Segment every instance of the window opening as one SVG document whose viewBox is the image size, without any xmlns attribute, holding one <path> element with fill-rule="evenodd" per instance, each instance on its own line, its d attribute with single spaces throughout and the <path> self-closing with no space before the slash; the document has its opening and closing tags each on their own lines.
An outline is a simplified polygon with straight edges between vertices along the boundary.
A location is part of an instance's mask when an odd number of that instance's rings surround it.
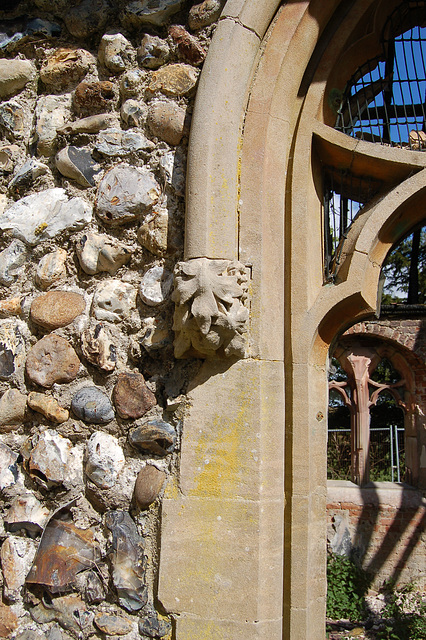
<svg viewBox="0 0 426 640">
<path fill-rule="evenodd" d="M 382 275 L 385 279 L 383 288 L 382 301 L 382 309 L 387 310 L 383 305 L 403 304 L 418 305 L 426 305 L 426 226 L 422 225 L 415 229 L 390 251 L 382 268 Z"/>
</svg>

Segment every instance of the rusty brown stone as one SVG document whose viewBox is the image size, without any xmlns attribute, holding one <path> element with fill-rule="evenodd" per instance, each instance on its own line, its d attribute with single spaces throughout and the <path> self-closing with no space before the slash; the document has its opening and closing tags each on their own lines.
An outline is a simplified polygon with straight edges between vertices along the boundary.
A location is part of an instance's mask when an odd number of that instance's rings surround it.
<svg viewBox="0 0 426 640">
<path fill-rule="evenodd" d="M 17 627 L 18 621 L 17 617 L 10 607 L 0 603 L 0 638 L 9 638 L 14 631 Z"/>
<path fill-rule="evenodd" d="M 85 310 L 85 302 L 83 296 L 77 293 L 66 291 L 61 291 L 55 290 L 41 295 L 34 299 L 32 303 L 30 312 L 32 320 L 37 324 L 49 330 L 54 330 L 54 329 L 66 326 Z"/>
<path fill-rule="evenodd" d="M 32 348 L 27 356 L 26 365 L 26 372 L 29 379 L 33 382 L 43 387 L 49 388 L 55 383 L 71 382 L 77 375 L 80 366 L 80 362 L 74 350 L 67 340 L 55 334 L 49 334 L 37 342 Z"/>
<path fill-rule="evenodd" d="M 185 28 L 179 25 L 172 25 L 169 29 L 169 34 L 177 46 L 180 56 L 184 61 L 196 66 L 200 64 L 204 61 L 206 54 L 205 50 L 203 49 L 194 36 L 190 35 Z"/>
<path fill-rule="evenodd" d="M 114 97 L 113 84 L 108 81 L 101 81 L 99 82 L 82 82 L 76 87 L 74 95 L 74 103 L 77 108 L 91 113 L 100 113 L 111 108 L 111 102 Z"/>
<path fill-rule="evenodd" d="M 149 85 L 149 90 L 154 93 L 158 91 L 167 96 L 173 97 L 184 96 L 191 93 L 195 86 L 198 78 L 197 71 L 192 66 L 181 63 L 164 66 L 152 74 L 151 81 Z"/>
<path fill-rule="evenodd" d="M 141 417 L 156 404 L 155 395 L 147 388 L 143 375 L 139 373 L 134 373 L 127 372 L 119 374 L 115 387 L 113 390 L 113 401 L 120 417 L 124 419 L 136 419 Z"/>
<path fill-rule="evenodd" d="M 146 465 L 139 473 L 136 480 L 134 491 L 134 499 L 137 506 L 141 509 L 147 509 L 158 497 L 165 481 L 166 477 L 166 473 L 157 469 L 157 468 L 152 465 Z"/>
<path fill-rule="evenodd" d="M 22 313 L 22 297 L 16 297 L 6 300 L 0 300 L 0 317 L 4 318 L 12 316 L 20 316 Z"/>
<path fill-rule="evenodd" d="M 35 411 L 39 412 L 49 420 L 60 424 L 68 420 L 69 416 L 69 411 L 60 406 L 57 400 L 51 396 L 48 396 L 44 394 L 35 392 L 30 392 L 28 399 L 28 406 Z"/>
</svg>

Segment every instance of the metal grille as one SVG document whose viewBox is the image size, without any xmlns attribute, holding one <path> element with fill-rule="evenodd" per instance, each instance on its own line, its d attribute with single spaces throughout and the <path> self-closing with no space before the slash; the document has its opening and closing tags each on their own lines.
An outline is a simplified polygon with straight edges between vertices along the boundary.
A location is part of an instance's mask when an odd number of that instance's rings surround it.
<svg viewBox="0 0 426 640">
<path fill-rule="evenodd" d="M 368 141 L 420 151 L 426 150 L 426 130 L 425 126 L 426 106 L 426 1 L 404 2 L 392 13 L 385 26 L 382 39 L 383 54 L 367 62 L 357 70 L 348 83 L 339 108 L 335 127 L 346 134 Z"/>
</svg>

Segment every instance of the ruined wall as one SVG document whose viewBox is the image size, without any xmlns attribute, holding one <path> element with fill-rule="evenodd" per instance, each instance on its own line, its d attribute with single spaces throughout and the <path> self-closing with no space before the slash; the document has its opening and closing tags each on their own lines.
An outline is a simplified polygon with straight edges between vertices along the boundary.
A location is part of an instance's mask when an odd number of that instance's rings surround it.
<svg viewBox="0 0 426 640">
<path fill-rule="evenodd" d="M 198 360 L 175 361 L 173 353 L 172 272 L 183 251 L 185 164 L 191 113 L 199 74 L 223 1 L 195 4 L 181 0 L 136 1 L 90 0 L 6 0 L 0 9 L 0 527 L 3 602 L 0 606 L 0 637 L 64 639 L 72 637 L 170 637 L 174 618 L 156 599 L 160 501 L 178 461 L 186 382 L 198 368 Z"/>
</svg>

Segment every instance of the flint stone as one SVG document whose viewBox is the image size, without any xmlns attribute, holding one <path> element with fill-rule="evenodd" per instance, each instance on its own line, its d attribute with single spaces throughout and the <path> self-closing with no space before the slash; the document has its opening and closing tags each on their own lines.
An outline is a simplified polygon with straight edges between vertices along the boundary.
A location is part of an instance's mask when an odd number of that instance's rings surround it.
<svg viewBox="0 0 426 640">
<path fill-rule="evenodd" d="M 3 58 L 4 59 L 0 59 L 0 98 L 4 99 L 13 95 L 22 90 L 28 82 L 35 78 L 36 73 L 34 65 L 29 61 L 16 58 L 12 60 Z"/>
<path fill-rule="evenodd" d="M 196 66 L 201 64 L 204 60 L 206 55 L 205 51 L 194 37 L 187 32 L 185 28 L 179 25 L 172 25 L 169 29 L 169 34 L 177 46 L 180 58 L 192 65 Z"/>
<path fill-rule="evenodd" d="M 48 165 L 31 158 L 21 167 L 9 183 L 8 187 L 10 191 L 16 194 L 29 187 L 39 177 L 45 174 L 48 170 Z"/>
<path fill-rule="evenodd" d="M 109 332 L 101 322 L 88 328 L 82 333 L 81 340 L 81 345 L 83 354 L 87 359 L 91 363 L 105 371 L 109 372 L 114 370 L 117 361 L 116 348 Z"/>
<path fill-rule="evenodd" d="M 0 229 L 6 230 L 11 229 L 14 236 L 33 246 L 47 238 L 53 238 L 64 230 L 75 231 L 83 228 L 92 219 L 92 207 L 89 203 L 78 197 L 69 199 L 64 189 L 54 188 L 27 196 L 19 200 L 6 210 L 0 219 Z"/>
<path fill-rule="evenodd" d="M 157 306 L 163 303 L 170 295 L 173 285 L 173 274 L 163 267 L 157 265 L 148 270 L 144 275 L 139 286 L 139 294 L 143 302 L 149 306 Z"/>
<path fill-rule="evenodd" d="M 0 300 L 0 318 L 4 318 L 12 316 L 17 316 L 22 314 L 22 303 L 23 301 L 21 297 L 16 297 L 6 300 Z"/>
<path fill-rule="evenodd" d="M 175 103 L 170 101 L 154 101 L 150 103 L 148 114 L 147 122 L 150 132 L 155 136 L 171 145 L 178 145 L 180 142 L 184 133 L 185 125 L 185 110 Z"/>
<path fill-rule="evenodd" d="M 0 431 L 4 433 L 15 429 L 24 422 L 26 414 L 27 396 L 21 393 L 16 389 L 7 389 L 0 399 Z"/>
<path fill-rule="evenodd" d="M 26 114 L 24 109 L 20 104 L 12 100 L 0 105 L 0 124 L 13 138 L 18 139 L 22 138 L 26 132 Z"/>
<path fill-rule="evenodd" d="M 168 246 L 168 231 L 169 219 L 168 210 L 165 208 L 156 206 L 145 218 L 144 223 L 138 228 L 137 238 L 140 244 L 156 256 L 163 256 L 166 254 Z"/>
<path fill-rule="evenodd" d="M 24 495 L 16 497 L 12 503 L 4 519 L 6 530 L 10 532 L 18 532 L 24 530 L 33 539 L 42 532 L 49 516 L 49 509 L 41 504 L 33 494 L 29 493 Z"/>
<path fill-rule="evenodd" d="M 102 489 L 109 489 L 114 485 L 125 464 L 125 459 L 123 451 L 116 438 L 109 434 L 101 432 L 95 432 L 90 438 L 87 444 L 86 463 L 85 471 L 90 480 Z"/>
<path fill-rule="evenodd" d="M 70 117 L 71 98 L 68 94 L 61 96 L 41 96 L 38 100 L 36 107 L 36 124 L 37 154 L 49 157 L 55 153 L 57 141 L 57 130 L 64 126 Z"/>
<path fill-rule="evenodd" d="M 156 404 L 155 395 L 147 388 L 143 375 L 139 373 L 133 373 L 125 372 L 119 374 L 118 378 L 113 390 L 113 399 L 117 412 L 122 419 L 136 419 L 141 417 Z"/>
<path fill-rule="evenodd" d="M 0 253 L 0 283 L 5 286 L 10 286 L 17 278 L 22 266 L 25 264 L 27 255 L 27 250 L 25 245 L 19 240 L 13 240 L 9 246 Z"/>
<path fill-rule="evenodd" d="M 163 456 L 173 452 L 176 444 L 176 432 L 172 425 L 161 420 L 152 420 L 146 422 L 129 432 L 128 438 L 131 445 L 135 448 L 143 452 L 151 453 L 156 455 Z"/>
<path fill-rule="evenodd" d="M 10 638 L 13 633 L 16 629 L 18 625 L 18 619 L 16 615 L 9 606 L 8 606 L 0 602 L 0 638 Z"/>
<path fill-rule="evenodd" d="M 25 329 L 25 325 L 19 324 L 19 321 L 5 320 L 0 323 L 0 379 L 9 380 L 14 374 L 18 372 L 25 359 L 25 345 L 24 338 L 22 334 Z"/>
<path fill-rule="evenodd" d="M 124 617 L 104 612 L 95 613 L 95 618 L 94 623 L 102 633 L 114 636 L 121 636 L 130 633 L 133 627 L 132 623 L 124 618 Z"/>
<path fill-rule="evenodd" d="M 135 523 L 127 512 L 117 510 L 108 512 L 105 519 L 105 524 L 112 534 L 111 557 L 113 568 L 113 580 L 121 606 L 131 612 L 140 610 L 147 602 L 147 588 L 145 584 L 145 570 L 146 562 L 144 556 L 144 539 L 139 535 Z"/>
<path fill-rule="evenodd" d="M 137 100 L 129 99 L 122 103 L 120 112 L 122 120 L 126 124 L 130 127 L 135 127 L 143 125 L 146 119 L 148 108 L 145 103 L 136 101 Z"/>
<path fill-rule="evenodd" d="M 192 7 L 189 12 L 188 23 L 191 30 L 198 30 L 211 24 L 219 19 L 226 0 L 203 0 L 205 1 Z"/>
<path fill-rule="evenodd" d="M 120 33 L 116 33 L 114 34 L 105 34 L 101 40 L 98 53 L 98 59 L 106 68 L 115 73 L 120 73 L 126 70 L 127 66 L 132 66 L 136 59 L 136 51 L 128 40 Z"/>
<path fill-rule="evenodd" d="M 37 285 L 42 289 L 46 289 L 61 280 L 65 279 L 66 275 L 66 269 L 65 264 L 68 253 L 63 249 L 58 249 L 42 257 L 37 267 L 35 279 Z"/>
<path fill-rule="evenodd" d="M 142 27 L 142 25 L 151 24 L 157 26 L 162 26 L 171 16 L 179 11 L 183 4 L 183 0 L 134 0 L 127 4 L 121 16 L 121 21 L 124 26 L 129 29 Z"/>
<path fill-rule="evenodd" d="M 161 189 L 151 172 L 144 167 L 132 167 L 125 165 L 118 165 L 107 171 L 98 188 L 97 197 L 97 214 L 105 223 L 114 224 L 123 224 L 138 219 L 149 209 L 156 204 L 161 193 Z"/>
<path fill-rule="evenodd" d="M 142 460 L 135 458 L 128 458 L 125 465 L 116 482 L 110 489 L 101 489 L 86 476 L 85 492 L 87 497 L 99 513 L 114 509 L 122 509 L 126 511 L 130 509 L 133 496 L 133 492 L 137 476 L 143 465 Z"/>
<path fill-rule="evenodd" d="M 108 81 L 99 81 L 95 82 L 82 82 L 76 87 L 74 95 L 74 104 L 78 111 L 86 111 L 94 113 L 102 112 L 112 107 L 112 101 L 114 98 L 113 84 Z"/>
<path fill-rule="evenodd" d="M 63 176 L 74 180 L 83 187 L 95 186 L 95 177 L 100 173 L 101 169 L 100 165 L 94 160 L 90 150 L 80 148 L 73 146 L 69 146 L 60 150 L 56 156 L 55 163 L 57 168 Z"/>
<path fill-rule="evenodd" d="M 72 448 L 72 444 L 70 440 L 61 436 L 55 431 L 51 429 L 46 429 L 45 431 L 33 437 L 31 441 L 33 445 L 27 464 L 28 471 L 31 477 L 38 483 L 45 488 L 49 488 L 56 485 L 62 484 L 67 477 L 69 456 Z"/>
<path fill-rule="evenodd" d="M 119 268 L 130 261 L 131 257 L 131 249 L 127 247 L 118 241 L 106 235 L 91 233 L 87 233 L 81 237 L 77 244 L 76 249 L 80 264 L 84 272 L 91 275 L 105 271 L 111 275 L 115 275 Z"/>
<path fill-rule="evenodd" d="M 78 83 L 95 63 L 95 58 L 87 51 L 80 49 L 59 48 L 45 60 L 40 70 L 40 77 L 43 83 L 54 89 L 63 89 Z"/>
<path fill-rule="evenodd" d="M 140 618 L 138 628 L 139 628 L 139 632 L 142 637 L 146 636 L 150 638 L 162 638 L 170 632 L 172 627 L 170 621 L 165 618 L 160 618 L 156 611 L 149 611 Z"/>
<path fill-rule="evenodd" d="M 42 414 L 49 420 L 58 424 L 60 424 L 67 421 L 69 417 L 69 412 L 60 406 L 57 400 L 51 396 L 48 396 L 44 394 L 35 392 L 30 392 L 28 399 L 28 406 L 35 411 Z"/>
<path fill-rule="evenodd" d="M 186 157 L 179 149 L 166 152 L 160 159 L 159 166 L 160 164 L 160 169 L 168 185 L 173 188 L 177 195 L 184 196 L 185 192 L 186 177 L 185 173 L 186 169 Z"/>
<path fill-rule="evenodd" d="M 145 67 L 152 69 L 157 69 L 161 66 L 166 63 L 170 55 L 170 48 L 167 42 L 159 37 L 146 34 L 142 39 L 141 44 L 137 52 L 140 64 Z"/>
<path fill-rule="evenodd" d="M 75 292 L 54 290 L 41 295 L 35 298 L 31 304 L 30 313 L 31 320 L 42 327 L 48 330 L 52 330 L 69 325 L 78 316 L 84 312 L 86 306 L 83 296 Z"/>
<path fill-rule="evenodd" d="M 178 63 L 165 66 L 153 73 L 148 87 L 151 92 L 155 93 L 159 91 L 165 95 L 171 97 L 187 96 L 192 92 L 197 82 L 198 76 L 198 71 L 188 64 Z"/>
<path fill-rule="evenodd" d="M 82 118 L 72 122 L 67 122 L 64 126 L 57 130 L 58 133 L 62 135 L 77 135 L 82 133 L 95 134 L 104 129 L 109 128 L 115 124 L 116 124 L 116 118 L 114 114 L 108 113 L 102 113 Z"/>
<path fill-rule="evenodd" d="M 70 33 L 77 38 L 85 38 L 102 30 L 111 17 L 111 12 L 109 4 L 103 0 L 84 0 L 76 6 L 69 8 L 67 5 L 67 10 L 64 15 L 64 21 L 67 28 Z"/>
<path fill-rule="evenodd" d="M 165 472 L 159 470 L 152 465 L 146 465 L 140 472 L 136 480 L 134 491 L 134 497 L 136 505 L 142 510 L 146 509 L 158 498 L 167 476 Z"/>
<path fill-rule="evenodd" d="M 43 387 L 50 388 L 53 384 L 70 382 L 76 378 L 80 366 L 80 362 L 74 350 L 67 340 L 53 333 L 44 337 L 33 346 L 28 355 L 26 362 L 26 371 L 27 375 L 31 381 Z"/>
<path fill-rule="evenodd" d="M 86 571 L 81 573 L 76 576 L 76 585 L 78 590 L 82 593 L 84 593 L 85 600 L 90 604 L 94 604 L 102 602 L 105 600 L 106 594 L 105 589 L 97 571 L 90 570 L 92 571 Z"/>
<path fill-rule="evenodd" d="M 147 73 L 139 69 L 130 69 L 123 74 L 120 79 L 120 93 L 123 98 L 131 97 L 141 95 L 143 88 L 143 83 Z"/>
<path fill-rule="evenodd" d="M 70 631 L 78 638 L 86 636 L 93 629 L 92 625 L 93 613 L 88 610 L 85 604 L 79 596 L 75 595 L 67 595 L 50 600 L 45 597 L 41 603 L 30 610 L 30 615 L 35 622 L 42 624 L 56 621 L 65 629 Z"/>
<path fill-rule="evenodd" d="M 142 333 L 140 342 L 144 349 L 149 353 L 154 352 L 158 350 L 172 345 L 173 339 L 170 329 L 170 324 L 167 319 L 161 317 L 149 317 L 144 319 L 143 322 Z"/>
<path fill-rule="evenodd" d="M 96 387 L 84 387 L 77 392 L 72 398 L 71 407 L 76 416 L 87 423 L 100 424 L 105 424 L 113 420 L 115 416 L 113 408 L 108 396 Z"/>
<path fill-rule="evenodd" d="M 15 602 L 20 599 L 20 592 L 25 582 L 25 578 L 33 562 L 36 551 L 37 545 L 34 541 L 20 537 L 9 536 L 3 543 L 1 547 L 0 554 L 1 563 L 4 580 L 4 597 L 11 602 Z"/>
<path fill-rule="evenodd" d="M 0 170 L 5 173 L 10 173 L 13 171 L 16 159 L 21 149 L 16 145 L 11 145 L 4 145 L 0 147 Z"/>
<path fill-rule="evenodd" d="M 116 280 L 107 280 L 100 284 L 94 294 L 92 305 L 92 314 L 96 319 L 110 321 L 115 323 L 120 322 L 125 319 L 130 315 L 132 309 L 136 308 L 136 300 L 137 290 L 130 284 Z"/>
<path fill-rule="evenodd" d="M 17 463 L 18 454 L 6 445 L 0 442 L 0 490 L 3 490 L 15 484 L 19 478 L 19 471 Z"/>
<path fill-rule="evenodd" d="M 123 131 L 120 129 L 110 129 L 104 131 L 99 134 L 97 143 L 94 145 L 97 152 L 109 157 L 120 157 L 125 156 L 131 153 L 143 150 L 148 151 L 152 150 L 155 145 L 142 134 L 137 132 L 129 131 Z"/>
</svg>

